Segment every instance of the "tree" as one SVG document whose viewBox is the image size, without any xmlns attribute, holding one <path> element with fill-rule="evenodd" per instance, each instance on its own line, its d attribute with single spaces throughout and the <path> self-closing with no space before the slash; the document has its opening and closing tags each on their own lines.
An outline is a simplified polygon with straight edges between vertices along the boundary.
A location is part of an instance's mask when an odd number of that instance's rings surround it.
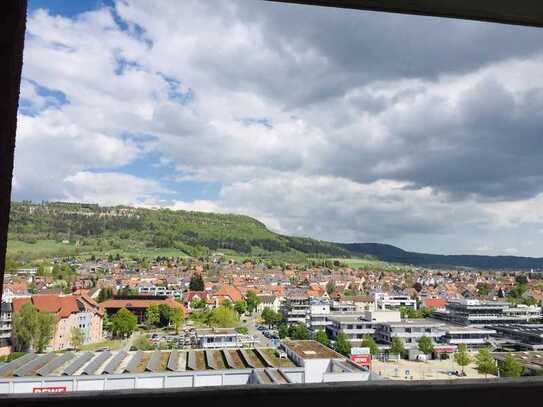
<svg viewBox="0 0 543 407">
<path fill-rule="evenodd" d="M 234 308 L 236 312 L 240 315 L 242 315 L 246 313 L 247 311 L 247 303 L 243 300 L 239 300 L 234 303 Z"/>
<path fill-rule="evenodd" d="M 191 278 L 189 285 L 189 289 L 192 291 L 204 291 L 205 287 L 202 275 L 198 273 L 195 273 Z"/>
<path fill-rule="evenodd" d="M 100 289 L 98 296 L 97 302 L 101 303 L 113 297 L 113 291 L 111 287 L 104 287 Z"/>
<path fill-rule="evenodd" d="M 84 335 L 83 331 L 79 328 L 73 326 L 70 332 L 70 342 L 72 346 L 75 350 L 79 350 L 81 346 L 84 342 Z"/>
<path fill-rule="evenodd" d="M 329 280 L 327 284 L 326 285 L 326 291 L 329 295 L 333 293 L 336 289 L 336 286 L 334 280 Z"/>
<path fill-rule="evenodd" d="M 302 324 L 294 324 L 296 325 L 292 325 L 289 329 L 289 335 L 292 339 L 299 340 L 305 340 L 309 339 L 309 332 L 306 326 Z"/>
<path fill-rule="evenodd" d="M 44 351 L 50 342 L 53 338 L 55 332 L 56 324 L 57 320 L 55 315 L 50 313 L 42 313 L 38 312 L 37 325 L 37 330 L 32 345 L 36 352 L 40 353 Z"/>
<path fill-rule="evenodd" d="M 393 337 L 392 340 L 390 351 L 392 354 L 396 354 L 401 355 L 405 353 L 405 347 L 403 342 L 401 338 L 399 337 Z"/>
<path fill-rule="evenodd" d="M 418 348 L 423 354 L 428 355 L 432 354 L 434 351 L 434 347 L 431 338 L 430 338 L 426 336 L 422 336 L 419 340 L 418 344 Z"/>
<path fill-rule="evenodd" d="M 251 290 L 247 292 L 246 298 L 247 308 L 248 312 L 252 314 L 257 308 L 260 301 L 254 291 Z"/>
<path fill-rule="evenodd" d="M 496 363 L 490 351 L 490 349 L 486 348 L 481 348 L 478 353 L 475 357 L 475 362 L 478 370 L 480 374 L 485 374 L 485 379 L 489 373 L 495 375 L 497 372 Z"/>
<path fill-rule="evenodd" d="M 111 319 L 112 329 L 114 335 L 124 338 L 132 333 L 136 329 L 138 321 L 136 316 L 131 312 L 125 308 L 121 308 Z"/>
<path fill-rule="evenodd" d="M 282 319 L 281 314 L 267 307 L 263 310 L 263 311 L 261 315 L 262 319 L 263 319 L 265 324 L 266 324 L 270 327 L 278 325 L 281 321 Z"/>
<path fill-rule="evenodd" d="M 206 307 L 207 305 L 207 303 L 205 299 L 201 299 L 197 297 L 195 297 L 191 300 L 190 304 L 190 308 L 193 309 L 202 309 Z"/>
<path fill-rule="evenodd" d="M 176 334 L 179 332 L 179 328 L 180 328 L 183 322 L 184 318 L 184 312 L 182 308 L 172 308 L 170 314 L 170 321 L 174 326 Z"/>
<path fill-rule="evenodd" d="M 223 306 L 219 306 L 211 311 L 209 318 L 209 324 L 213 326 L 226 328 L 227 327 L 235 327 L 239 322 L 239 316 L 236 311 L 232 308 L 227 307 Z"/>
<path fill-rule="evenodd" d="M 370 349 L 370 353 L 373 355 L 377 355 L 379 353 L 379 349 L 378 346 L 372 336 L 368 335 L 365 335 L 361 343 L 361 347 L 367 347 Z"/>
<path fill-rule="evenodd" d="M 160 322 L 160 311 L 157 304 L 152 304 L 146 309 L 145 316 L 145 322 L 148 327 L 157 326 Z"/>
<path fill-rule="evenodd" d="M 244 326 L 243 326 L 236 328 L 236 331 L 241 334 L 247 335 L 249 332 L 248 328 Z"/>
<path fill-rule="evenodd" d="M 230 299 L 226 298 L 225 300 L 224 298 L 222 305 L 226 307 L 234 309 L 234 305 Z"/>
<path fill-rule="evenodd" d="M 351 345 L 347 338 L 346 334 L 342 332 L 341 332 L 336 336 L 335 349 L 336 351 L 346 356 L 349 356 L 351 351 Z"/>
<path fill-rule="evenodd" d="M 329 346 L 329 340 L 327 335 L 325 331 L 321 329 L 322 330 L 318 330 L 315 335 L 315 340 L 320 343 L 326 346 Z"/>
<path fill-rule="evenodd" d="M 287 337 L 288 335 L 288 327 L 287 325 L 283 323 L 284 324 L 279 325 L 278 330 L 278 334 L 280 339 L 283 339 Z"/>
<path fill-rule="evenodd" d="M 457 352 L 454 355 L 454 359 L 457 364 L 461 367 L 463 376 L 465 375 L 464 368 L 471 363 L 471 357 L 470 357 L 465 344 L 459 344 Z"/>
<path fill-rule="evenodd" d="M 34 306 L 30 303 L 26 303 L 21 306 L 21 309 L 13 317 L 13 329 L 17 344 L 18 349 L 24 351 L 28 349 L 31 345 L 37 329 L 38 321 L 38 313 Z"/>
<path fill-rule="evenodd" d="M 523 373 L 524 368 L 522 366 L 518 361 L 513 355 L 509 353 L 506 357 L 504 361 L 500 365 L 500 373 L 501 377 L 520 377 Z"/>
<path fill-rule="evenodd" d="M 32 303 L 24 303 L 18 313 L 13 316 L 13 328 L 19 350 L 26 350 L 31 347 L 37 352 L 43 352 L 53 337 L 56 326 L 56 319 L 55 315 L 48 313 L 39 313 Z"/>
</svg>

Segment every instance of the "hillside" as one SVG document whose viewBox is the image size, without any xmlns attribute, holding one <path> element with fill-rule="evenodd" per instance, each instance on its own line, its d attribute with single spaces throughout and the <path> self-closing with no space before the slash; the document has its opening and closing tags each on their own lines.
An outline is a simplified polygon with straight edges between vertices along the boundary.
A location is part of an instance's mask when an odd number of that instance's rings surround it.
<svg viewBox="0 0 543 407">
<path fill-rule="evenodd" d="M 535 258 L 508 256 L 446 255 L 409 252 L 391 245 L 375 243 L 357 243 L 343 244 L 282 235 L 272 232 L 262 223 L 248 216 L 239 215 L 137 208 L 119 206 L 113 207 L 104 207 L 92 204 L 72 203 L 49 203 L 35 204 L 27 202 L 12 202 L 8 249 L 11 254 L 32 253 L 36 256 L 46 253 L 62 254 L 114 252 L 136 255 L 173 256 L 182 254 L 199 255 L 211 251 L 223 251 L 239 255 L 273 256 L 283 259 L 301 259 L 322 256 L 336 258 L 359 257 L 370 257 L 387 262 L 429 267 L 433 266 L 462 267 L 486 269 L 543 269 L 543 258 Z"/>
<path fill-rule="evenodd" d="M 190 255 L 196 255 L 209 250 L 230 250 L 238 254 L 285 253 L 293 252 L 314 255 L 345 256 L 349 254 L 334 244 L 311 239 L 283 236 L 268 230 L 264 224 L 248 216 L 181 211 L 174 211 L 166 209 L 149 209 L 125 207 L 103 207 L 92 204 L 64 203 L 52 203 L 34 204 L 27 202 L 12 202 L 9 230 L 10 242 L 20 242 L 18 247 L 24 247 L 22 243 L 33 244 L 45 241 L 54 243 L 63 241 L 76 242 L 80 251 L 105 250 L 128 250 L 132 252 L 152 248 L 173 248 Z"/>
</svg>

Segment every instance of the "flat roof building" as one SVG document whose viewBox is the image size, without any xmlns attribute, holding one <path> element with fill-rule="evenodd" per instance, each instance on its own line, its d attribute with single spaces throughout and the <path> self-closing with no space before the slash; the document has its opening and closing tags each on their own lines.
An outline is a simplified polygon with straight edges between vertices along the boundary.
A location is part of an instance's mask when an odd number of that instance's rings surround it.
<svg viewBox="0 0 543 407">
<path fill-rule="evenodd" d="M 448 321 L 455 324 L 466 325 L 472 325 L 482 327 L 489 325 L 500 324 L 507 324 L 524 323 L 540 321 L 542 316 L 540 306 L 513 305 L 506 302 L 471 300 L 452 300 L 447 303 L 445 311 L 434 311 L 433 317 Z"/>
<path fill-rule="evenodd" d="M 543 350 L 543 324 L 506 324 L 502 325 L 493 325 L 492 328 L 499 334 L 504 337 L 514 340 L 521 348 L 531 350 Z"/>
<path fill-rule="evenodd" d="M 370 377 L 370 371 L 355 364 L 340 354 L 314 340 L 305 340 L 301 341 L 283 341 L 282 346 L 289 357 L 298 365 L 304 368 L 304 375 L 305 383 L 315 383 L 345 381 L 367 381 Z"/>
</svg>

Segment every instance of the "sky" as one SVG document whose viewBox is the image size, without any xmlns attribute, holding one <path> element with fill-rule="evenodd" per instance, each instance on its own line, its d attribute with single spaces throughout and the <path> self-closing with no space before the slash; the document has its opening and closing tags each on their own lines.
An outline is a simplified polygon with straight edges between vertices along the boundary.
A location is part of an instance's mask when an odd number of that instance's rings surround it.
<svg viewBox="0 0 543 407">
<path fill-rule="evenodd" d="M 90 202 L 244 214 L 256 217 L 276 232 L 341 242 L 379 242 L 397 245 L 407 250 L 449 254 L 498 254 L 543 257 L 543 29 L 476 22 L 282 4 L 257 0 L 88 0 L 84 1 L 30 0 L 24 58 L 12 198 L 16 200 Z"/>
</svg>

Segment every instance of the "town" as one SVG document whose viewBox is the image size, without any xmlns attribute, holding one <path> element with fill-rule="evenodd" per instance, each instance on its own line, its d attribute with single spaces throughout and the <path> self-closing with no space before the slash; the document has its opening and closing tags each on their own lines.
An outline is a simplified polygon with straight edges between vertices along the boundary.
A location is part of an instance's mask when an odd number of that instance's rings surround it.
<svg viewBox="0 0 543 407">
<path fill-rule="evenodd" d="M 536 271 L 519 272 L 407 267 L 396 269 L 389 264 L 371 268 L 348 261 L 321 259 L 309 265 L 284 264 L 275 266 L 253 259 L 236 260 L 217 252 L 205 257 L 161 257 L 139 261 L 120 256 L 86 259 L 56 257 L 37 266 L 13 267 L 5 274 L 0 321 L 1 355 L 0 392 L 74 391 L 96 389 L 176 387 L 261 383 L 295 383 L 386 380 L 441 380 L 510 377 L 543 373 L 543 326 L 542 322 L 543 274 Z"/>
</svg>

